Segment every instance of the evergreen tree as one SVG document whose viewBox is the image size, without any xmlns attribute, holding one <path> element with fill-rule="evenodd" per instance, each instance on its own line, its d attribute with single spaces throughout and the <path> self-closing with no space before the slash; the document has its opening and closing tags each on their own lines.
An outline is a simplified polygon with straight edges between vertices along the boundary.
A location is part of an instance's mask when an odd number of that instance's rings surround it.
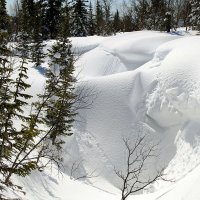
<svg viewBox="0 0 200 200">
<path fill-rule="evenodd" d="M 187 31 L 189 26 L 190 26 L 190 19 L 191 7 L 190 0 L 183 0 L 183 2 L 181 8 L 180 15 L 180 19 L 183 19 L 183 26 L 186 27 L 186 31 Z"/>
<path fill-rule="evenodd" d="M 37 159 L 37 168 L 42 169 L 47 165 L 41 162 L 41 158 L 47 158 L 47 164 L 50 162 L 56 163 L 59 168 L 62 161 L 62 157 L 60 153 L 62 150 L 63 136 L 69 136 L 73 133 L 71 129 L 76 113 L 71 109 L 76 101 L 76 96 L 74 90 L 74 84 L 76 80 L 73 75 L 74 69 L 74 61 L 73 56 L 71 52 L 71 44 L 66 36 L 68 36 L 69 32 L 69 26 L 64 26 L 66 21 L 62 21 L 63 25 L 59 32 L 58 39 L 49 52 L 49 59 L 50 57 L 49 66 L 50 67 L 47 71 L 47 79 L 44 94 L 39 95 L 39 101 L 34 104 L 33 113 L 31 117 L 29 129 L 33 131 L 37 136 L 37 134 L 41 135 L 41 139 L 34 145 L 31 151 L 36 148 L 38 152 Z M 46 126 L 46 130 L 42 130 L 38 128 L 38 124 L 42 124 Z"/>
<path fill-rule="evenodd" d="M 76 114 L 72 111 L 72 107 L 75 101 L 76 97 L 74 90 L 74 84 L 76 80 L 73 75 L 74 71 L 74 61 L 73 56 L 71 52 L 71 44 L 67 38 L 62 36 L 62 34 L 66 35 L 66 29 L 63 29 L 60 36 L 58 41 L 53 45 L 52 50 L 49 51 L 50 62 L 49 64 L 50 68 L 48 71 L 47 76 L 48 78 L 46 90 L 47 91 L 47 95 L 53 93 L 53 97 L 49 101 L 47 104 L 47 116 L 46 121 L 47 125 L 50 129 L 49 139 L 51 140 L 53 145 L 60 149 L 63 142 L 60 136 L 71 135 L 73 130 L 71 130 L 73 121 Z"/>
<path fill-rule="evenodd" d="M 88 24 L 88 11 L 87 0 L 73 0 L 72 3 L 72 12 L 73 10 L 72 19 L 72 25 L 71 23 L 72 29 L 72 34 L 75 36 L 81 37 L 83 36 L 87 36 L 88 34 L 89 25 Z"/>
<path fill-rule="evenodd" d="M 134 19 L 132 15 L 132 12 L 129 12 L 125 13 L 122 17 L 122 30 L 125 32 L 129 32 L 134 30 L 138 30 L 138 28 L 134 21 Z"/>
<path fill-rule="evenodd" d="M 112 29 L 112 21 L 111 8 L 111 4 L 112 0 L 103 0 L 103 6 L 104 22 L 105 22 L 104 27 L 104 35 L 108 35 L 112 34 L 113 30 Z"/>
<path fill-rule="evenodd" d="M 181 9 L 181 14 L 180 14 L 184 22 L 184 27 L 186 27 L 186 31 L 187 31 L 189 26 L 190 26 L 190 19 L 191 7 L 190 0 L 186 0 L 183 2 L 182 11 Z"/>
<path fill-rule="evenodd" d="M 88 31 L 90 36 L 91 34 L 91 36 L 95 34 L 95 30 L 94 17 L 92 5 L 91 1 L 90 0 L 89 11 L 88 18 L 89 30 Z"/>
<path fill-rule="evenodd" d="M 50 68 L 47 74 L 47 84 L 43 95 L 39 95 L 40 101 L 33 103 L 30 115 L 24 112 L 25 107 L 28 106 L 28 100 L 32 97 L 27 93 L 27 89 L 31 86 L 27 82 L 28 77 L 27 73 L 28 69 L 27 61 L 29 60 L 29 34 L 24 26 L 22 30 L 15 50 L 18 61 L 18 65 L 16 73 L 16 78 L 10 78 L 13 71 L 13 67 L 8 61 L 7 57 L 11 54 L 6 45 L 7 43 L 5 32 L 0 32 L 0 119 L 1 123 L 0 130 L 0 166 L 1 182 L 7 185 L 11 184 L 11 177 L 14 173 L 20 176 L 25 176 L 29 174 L 35 169 L 43 169 L 50 161 L 58 163 L 62 160 L 58 152 L 61 150 L 63 141 L 61 136 L 72 135 L 72 124 L 76 113 L 71 109 L 76 100 L 76 96 L 74 92 L 74 84 L 76 80 L 73 75 L 74 69 L 74 60 L 71 51 L 71 44 L 67 38 L 69 35 L 68 17 L 64 14 L 62 24 L 59 28 L 58 40 L 49 52 L 50 62 Z M 42 162 L 40 158 L 47 158 L 47 163 Z M 45 130 L 41 130 L 41 126 L 46 126 Z M 35 22 L 40 19 L 37 17 Z M 17 121 L 17 126 L 14 122 Z"/>
<path fill-rule="evenodd" d="M 138 1 L 135 7 L 136 19 L 135 19 L 137 26 L 139 30 L 148 29 L 150 29 L 149 19 L 150 15 L 150 6 L 147 0 L 138 0 Z"/>
<path fill-rule="evenodd" d="M 6 9 L 6 0 L 0 0 L 0 31 L 5 30 L 3 31 L 7 30 L 8 26 L 8 17 Z"/>
<path fill-rule="evenodd" d="M 59 31 L 59 28 L 61 20 L 61 15 L 62 5 L 64 0 L 48 0 L 46 10 L 46 14 L 45 25 L 49 34 L 50 39 L 56 39 L 57 36 Z"/>
<path fill-rule="evenodd" d="M 74 92 L 74 84 L 76 80 L 73 76 L 74 68 L 74 61 L 71 52 L 71 45 L 68 39 L 60 38 L 53 46 L 49 53 L 50 59 L 50 68 L 47 74 L 47 83 L 44 94 L 40 95 L 40 101 L 34 103 L 31 114 L 26 116 L 23 112 L 23 107 L 27 105 L 27 101 L 31 96 L 24 92 L 30 85 L 24 81 L 28 78 L 27 75 L 26 59 L 28 59 L 28 55 L 25 50 L 26 45 L 23 41 L 18 47 L 18 55 L 21 61 L 18 70 L 19 71 L 18 76 L 15 81 L 10 81 L 16 90 L 12 91 L 9 90 L 10 94 L 7 99 L 8 108 L 2 116 L 5 118 L 4 123 L 0 130 L 3 140 L 0 151 L 2 156 L 0 160 L 0 173 L 3 174 L 4 180 L 1 180 L 7 185 L 11 184 L 10 179 L 13 174 L 16 174 L 20 176 L 25 176 L 35 169 L 42 169 L 50 162 L 55 162 L 58 166 L 63 159 L 59 153 L 62 149 L 62 145 L 64 142 L 61 136 L 70 136 L 72 133 L 72 124 L 76 113 L 73 112 L 72 107 L 75 102 L 76 96 Z M 22 125 L 16 129 L 13 123 L 14 118 L 18 120 L 18 123 Z M 48 127 L 44 130 L 39 128 L 41 124 Z M 47 158 L 47 163 L 41 162 L 41 158 Z"/>
<path fill-rule="evenodd" d="M 166 14 L 168 10 L 167 9 L 167 5 L 165 1 L 166 0 L 151 0 L 150 10 L 149 23 L 148 21 L 149 27 L 153 30 L 157 30 L 161 31 L 165 30 L 165 24 Z"/>
<path fill-rule="evenodd" d="M 37 1 L 36 2 L 36 9 L 39 9 L 40 13 L 40 21 L 41 25 L 42 39 L 45 40 L 51 37 L 49 37 L 50 35 L 48 25 L 49 19 L 47 17 L 48 0 L 39 0 Z"/>
<path fill-rule="evenodd" d="M 58 166 L 62 160 L 62 158 L 59 153 L 62 148 L 63 141 L 61 136 L 68 136 L 72 134 L 72 124 L 74 120 L 75 112 L 73 112 L 72 108 L 76 100 L 76 96 L 74 92 L 74 84 L 76 80 L 73 75 L 74 69 L 74 60 L 71 51 L 71 45 L 69 41 L 66 37 L 69 32 L 70 31 L 63 25 L 59 35 L 59 39 L 49 52 L 50 62 L 50 68 L 47 74 L 47 84 L 43 95 L 39 95 L 40 99 L 39 101 L 33 104 L 31 115 L 26 115 L 23 111 L 25 106 L 27 106 L 27 100 L 32 97 L 25 92 L 30 86 L 26 81 L 27 77 L 27 61 L 29 58 L 29 54 L 27 51 L 28 46 L 26 38 L 26 34 L 22 33 L 17 48 L 17 55 L 19 59 L 18 74 L 16 79 L 11 79 L 10 76 L 13 71 L 12 67 L 9 68 L 5 65 L 0 67 L 0 71 L 1 75 L 0 80 L 0 118 L 1 122 L 0 133 L 0 172 L 4 177 L 1 181 L 8 185 L 12 183 L 10 179 L 13 174 L 21 176 L 25 176 L 35 169 L 42 169 L 50 162 L 55 162 Z M 14 119 L 18 121 L 19 127 L 14 126 Z M 47 163 L 42 162 L 40 158 L 47 158 Z M 46 126 L 45 130 L 40 129 L 41 125 Z"/>
<path fill-rule="evenodd" d="M 13 95 L 11 90 L 9 86 L 12 85 L 12 79 L 10 78 L 13 71 L 13 69 L 11 66 L 7 57 L 10 55 L 10 51 L 7 47 L 8 37 L 7 26 L 7 24 L 6 2 L 2 0 L 0 2 L 0 119 L 1 123 L 0 132 L 0 174 L 4 173 L 8 167 L 8 165 L 7 160 L 10 158 L 11 154 L 11 141 L 9 140 L 9 136 L 7 133 L 7 129 L 9 129 L 13 122 L 10 119 L 10 114 L 9 114 L 13 107 L 11 102 L 13 98 L 12 95 Z M 0 180 L 1 183 L 4 180 Z"/>
<path fill-rule="evenodd" d="M 115 32 L 120 32 L 121 30 L 121 19 L 120 18 L 118 8 L 114 15 L 113 24 L 113 28 Z"/>
<path fill-rule="evenodd" d="M 8 114 L 12 108 L 12 104 L 10 102 L 12 98 L 12 92 L 10 88 L 9 89 L 9 85 L 12 85 L 12 79 L 10 78 L 13 71 L 13 69 L 9 64 L 7 57 L 10 53 L 9 49 L 7 47 L 7 36 L 6 32 L 0 32 L 0 119 L 1 123 L 0 132 L 0 174 L 3 174 L 4 169 L 8 167 L 8 163 L 5 161 L 10 158 L 11 152 L 11 145 L 9 139 L 8 141 L 9 138 L 6 132 L 7 127 L 9 127 L 11 122 L 9 118 L 8 120 L 9 115 Z M 0 180 L 1 183 L 4 180 Z"/>
<path fill-rule="evenodd" d="M 60 24 L 58 37 L 59 39 L 63 38 L 67 38 L 71 36 L 70 23 L 71 18 L 70 17 L 70 6 L 68 2 L 68 0 L 66 0 L 64 5 L 62 9 L 61 23 Z"/>
<path fill-rule="evenodd" d="M 34 20 L 35 12 L 34 0 L 21 0 L 21 16 L 22 14 L 21 23 L 21 31 L 27 34 L 27 35 L 31 36 L 31 35 L 33 32 L 33 24 L 32 24 Z M 31 37 L 29 39 L 30 41 Z"/>
<path fill-rule="evenodd" d="M 104 27 L 105 23 L 104 18 L 102 6 L 99 1 L 100 0 L 97 0 L 96 3 L 96 10 L 95 21 L 96 31 L 97 35 L 102 35 L 104 31 Z"/>
<path fill-rule="evenodd" d="M 24 152 L 32 143 L 26 144 L 26 148 L 24 147 L 25 131 L 25 126 L 23 125 L 28 119 L 23 110 L 24 106 L 28 105 L 27 100 L 32 97 L 25 92 L 30 86 L 30 85 L 26 83 L 27 75 L 27 71 L 26 62 L 28 58 L 28 53 L 27 49 L 28 47 L 27 42 L 27 38 L 22 34 L 16 49 L 17 49 L 17 55 L 19 59 L 18 73 L 16 79 L 10 79 L 10 70 L 12 73 L 12 66 L 8 65 L 4 65 L 7 72 L 6 78 L 7 82 L 4 83 L 4 87 L 3 92 L 5 93 L 1 95 L 2 99 L 1 104 L 3 104 L 3 110 L 1 114 L 2 118 L 1 119 L 1 139 L 2 137 L 1 146 L 1 162 L 0 171 L 2 175 L 3 173 L 4 180 L 2 180 L 6 185 L 10 184 L 10 178 L 12 174 L 24 175 L 28 171 L 33 168 L 33 163 L 26 160 L 25 162 L 18 163 L 18 159 L 22 152 Z M 14 120 L 18 120 L 19 127 L 17 128 L 14 124 Z"/>
<path fill-rule="evenodd" d="M 200 1 L 198 0 L 192 0 L 190 1 L 191 5 L 191 10 L 190 19 L 191 25 L 192 25 L 194 29 L 200 30 Z"/>
<path fill-rule="evenodd" d="M 58 151 L 62 148 L 61 146 L 64 142 L 60 136 L 70 136 L 72 133 L 72 129 L 71 131 L 73 121 L 76 114 L 72 109 L 72 107 L 76 100 L 76 96 L 74 90 L 74 85 L 76 81 L 75 77 L 73 76 L 74 72 L 74 59 L 73 55 L 71 51 L 71 44 L 68 38 L 70 34 L 69 19 L 68 6 L 67 1 L 66 3 L 62 17 L 62 20 L 58 36 L 58 39 L 49 51 L 49 57 L 50 59 L 49 64 L 49 68 L 47 72 L 47 81 L 44 95 L 39 98 L 45 99 L 45 110 L 46 116 L 44 121 L 47 126 L 49 131 L 47 136 L 44 140 L 50 140 L 53 146 L 55 146 Z"/>
<path fill-rule="evenodd" d="M 138 30 L 136 26 L 135 19 L 135 2 L 131 1 L 131 4 L 129 5 L 124 1 L 122 5 L 122 10 L 121 23 L 122 31 L 127 32 L 131 31 Z"/>
<path fill-rule="evenodd" d="M 172 23 L 172 16 L 170 12 L 166 12 L 165 17 L 165 23 L 166 31 L 169 33 L 171 31 Z"/>
<path fill-rule="evenodd" d="M 35 66 L 38 67 L 44 62 L 44 59 L 46 55 L 44 54 L 43 49 L 46 46 L 43 44 L 42 29 L 42 12 L 41 7 L 42 9 L 41 1 L 40 1 L 35 4 L 35 14 L 33 24 L 34 27 L 32 35 L 31 55 L 32 62 L 35 62 Z"/>
</svg>

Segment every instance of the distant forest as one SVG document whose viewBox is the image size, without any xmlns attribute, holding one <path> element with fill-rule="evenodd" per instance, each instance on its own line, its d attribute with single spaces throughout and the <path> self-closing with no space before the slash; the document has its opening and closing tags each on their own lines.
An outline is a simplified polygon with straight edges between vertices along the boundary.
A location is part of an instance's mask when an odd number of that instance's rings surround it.
<svg viewBox="0 0 200 200">
<path fill-rule="evenodd" d="M 200 0 L 130 0 L 123 3 L 120 7 L 121 8 L 114 11 L 113 0 L 97 0 L 93 2 L 85 0 L 74 0 L 70 1 L 66 0 L 16 0 L 12 6 L 12 16 L 8 15 L 6 9 L 6 0 L 0 0 L 0 29 L 8 31 L 11 40 L 16 40 L 17 37 L 22 30 L 31 35 L 36 34 L 41 35 L 43 40 L 50 39 L 55 39 L 58 37 L 63 25 L 63 21 L 65 21 L 65 26 L 68 26 L 67 36 L 76 36 L 80 37 L 84 36 L 101 35 L 105 36 L 114 34 L 118 32 L 126 32 L 142 30 L 153 30 L 170 32 L 170 30 L 175 30 L 180 26 L 197 30 L 200 30 Z"/>
</svg>

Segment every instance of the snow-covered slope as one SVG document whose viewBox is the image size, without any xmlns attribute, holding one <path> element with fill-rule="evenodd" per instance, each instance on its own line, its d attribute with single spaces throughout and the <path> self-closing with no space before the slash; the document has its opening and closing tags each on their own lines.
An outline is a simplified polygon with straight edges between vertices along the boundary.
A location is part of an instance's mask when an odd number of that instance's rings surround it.
<svg viewBox="0 0 200 200">
<path fill-rule="evenodd" d="M 200 177 L 200 156 L 200 80 L 200 36 L 180 36 L 176 34 L 170 34 L 146 31 L 121 34 L 106 38 L 99 37 L 77 38 L 72 38 L 73 49 L 80 57 L 76 64 L 76 74 L 79 74 L 80 84 L 83 84 L 85 89 L 92 92 L 90 99 L 93 103 L 90 109 L 81 110 L 75 126 L 75 134 L 71 137 L 66 139 L 66 144 L 64 148 L 64 168 L 62 177 L 57 177 L 54 169 L 53 173 L 47 172 L 34 172 L 31 176 L 24 179 L 18 179 L 19 183 L 23 185 L 27 193 L 26 198 L 33 200 L 53 199 L 70 200 L 86 199 L 90 200 L 107 199 L 111 200 L 120 199 L 120 181 L 114 172 L 114 168 L 123 169 L 125 165 L 125 157 L 126 153 L 123 142 L 123 138 L 131 137 L 133 141 L 138 134 L 148 134 L 147 143 L 159 143 L 159 156 L 151 160 L 145 176 L 150 176 L 161 167 L 166 166 L 166 177 L 176 182 L 166 182 L 160 181 L 144 192 L 152 194 L 138 195 L 129 199 L 154 199 L 169 200 L 188 199 L 193 200 L 200 199 L 200 192 L 198 188 Z M 37 84 L 33 84 L 35 91 L 41 90 L 41 84 L 44 80 L 43 75 L 31 69 L 36 77 L 31 76 L 30 81 L 34 83 L 37 78 Z M 92 174 L 93 178 L 81 182 L 73 180 L 87 174 Z M 72 172 L 72 165 L 77 166 L 76 170 Z M 72 180 L 68 177 L 72 175 Z"/>
</svg>

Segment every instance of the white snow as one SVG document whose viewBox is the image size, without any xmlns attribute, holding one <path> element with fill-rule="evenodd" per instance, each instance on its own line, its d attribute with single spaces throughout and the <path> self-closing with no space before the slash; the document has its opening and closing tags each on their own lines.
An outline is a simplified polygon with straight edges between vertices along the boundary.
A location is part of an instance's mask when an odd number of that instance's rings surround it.
<svg viewBox="0 0 200 200">
<path fill-rule="evenodd" d="M 123 142 L 123 138 L 131 137 L 133 141 L 138 134 L 148 134 L 147 143 L 159 143 L 159 156 L 155 158 L 149 164 L 145 176 L 152 176 L 159 167 L 166 166 L 166 177 L 174 182 L 159 181 L 143 192 L 146 194 L 138 194 L 127 199 L 150 200 L 196 200 L 200 199 L 200 192 L 199 188 L 200 180 L 200 66 L 200 37 L 187 34 L 171 34 L 148 31 L 141 31 L 121 34 L 107 38 L 102 37 L 72 38 L 73 49 L 79 58 L 76 64 L 76 73 L 86 89 L 91 89 L 93 95 L 90 97 L 93 103 L 90 109 L 81 110 L 75 126 L 75 132 L 73 136 L 66 139 L 64 150 L 64 163 L 63 175 L 58 176 L 55 169 L 32 173 L 31 177 L 21 178 L 15 177 L 16 181 L 23 186 L 27 195 L 18 194 L 25 199 L 34 200 L 58 199 L 63 200 L 79 200 L 83 199 L 92 200 L 115 200 L 120 199 L 120 191 L 121 183 L 114 172 L 114 168 L 123 169 L 126 161 L 125 157 L 126 153 Z M 31 91 L 32 95 L 41 90 L 45 79 L 43 71 L 31 68 L 29 72 L 31 74 L 30 81 L 33 85 Z M 80 181 L 75 179 L 86 174 L 93 174 L 93 178 Z M 70 179 L 72 164 L 79 166 Z M 53 41 L 49 41 L 47 49 L 52 45 Z"/>
</svg>

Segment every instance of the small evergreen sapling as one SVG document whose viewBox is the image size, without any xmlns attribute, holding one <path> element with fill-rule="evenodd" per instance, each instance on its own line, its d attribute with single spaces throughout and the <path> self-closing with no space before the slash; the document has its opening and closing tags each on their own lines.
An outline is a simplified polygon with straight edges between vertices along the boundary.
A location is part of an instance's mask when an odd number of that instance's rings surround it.
<svg viewBox="0 0 200 200">
<path fill-rule="evenodd" d="M 33 163 L 27 160 L 21 163 L 20 157 L 24 151 L 28 149 L 31 144 L 25 143 L 25 137 L 27 137 L 25 123 L 29 118 L 24 113 L 23 108 L 28 104 L 27 100 L 31 98 L 31 96 L 25 92 L 30 86 L 26 81 L 27 77 L 27 68 L 26 66 L 28 57 L 27 46 L 26 39 L 25 41 L 26 36 L 22 34 L 21 39 L 18 44 L 16 50 L 17 48 L 17 56 L 19 60 L 19 65 L 17 69 L 18 73 L 16 79 L 11 79 L 11 74 L 8 75 L 8 78 L 4 85 L 6 89 L 2 97 L 5 97 L 1 103 L 4 103 L 3 110 L 1 132 L 2 141 L 1 146 L 1 160 L 2 162 L 0 167 L 0 171 L 3 176 L 3 182 L 8 185 L 10 184 L 10 178 L 12 174 L 24 175 L 28 174 L 33 167 Z M 19 127 L 14 124 L 15 119 L 18 121 Z M 12 66 L 8 65 L 11 72 Z"/>
<path fill-rule="evenodd" d="M 47 89 L 48 93 L 53 91 L 54 96 L 50 100 L 47 109 L 47 117 L 46 122 L 49 128 L 51 126 L 50 139 L 52 140 L 52 144 L 60 148 L 60 146 L 63 142 L 60 136 L 69 135 L 73 134 L 71 129 L 73 121 L 76 114 L 72 112 L 72 106 L 75 102 L 76 96 L 73 91 L 74 91 L 74 84 L 76 80 L 73 76 L 74 68 L 74 61 L 73 56 L 71 52 L 71 45 L 67 39 L 60 39 L 52 48 L 49 53 L 50 60 L 50 66 L 51 68 L 48 72 L 48 76 Z"/>
<path fill-rule="evenodd" d="M 13 174 L 16 174 L 20 176 L 25 176 L 31 173 L 32 170 L 37 169 L 41 170 L 50 163 L 56 163 L 59 167 L 62 160 L 60 153 L 64 142 L 63 136 L 69 136 L 72 134 L 72 126 L 76 113 L 72 111 L 72 106 L 76 100 L 76 96 L 74 92 L 74 84 L 76 80 L 73 75 L 74 69 L 74 60 L 71 51 L 71 45 L 69 41 L 63 37 L 59 39 L 49 52 L 50 62 L 49 64 L 50 68 L 47 74 L 47 82 L 44 94 L 40 96 L 40 100 L 32 105 L 32 111 L 29 115 L 24 113 L 24 107 L 27 106 L 27 101 L 32 97 L 25 92 L 30 86 L 27 82 L 27 61 L 29 58 L 29 53 L 25 50 L 29 47 L 25 40 L 26 34 L 22 35 L 17 48 L 17 54 L 19 61 L 17 79 L 10 79 L 11 68 L 5 69 L 1 68 L 0 72 L 5 73 L 7 79 L 2 79 L 5 87 L 1 87 L 0 92 L 5 93 L 0 100 L 1 106 L 1 110 L 0 108 L 2 125 L 0 130 L 1 134 L 0 165 L 0 172 L 3 176 L 2 182 L 8 185 L 12 184 L 10 179 Z M 18 121 L 19 126 L 17 128 L 14 123 L 14 119 Z M 67 30 L 63 29 L 62 33 L 65 34 Z"/>
<path fill-rule="evenodd" d="M 11 75 L 13 71 L 13 70 L 7 58 L 8 55 L 9 57 L 10 52 L 6 45 L 7 41 L 6 39 L 7 35 L 6 32 L 0 32 L 0 120 L 1 124 L 0 131 L 0 173 L 4 175 L 4 173 L 8 167 L 8 165 L 5 161 L 10 158 L 11 154 L 11 147 L 12 143 L 10 143 L 9 139 L 9 135 L 8 135 L 6 130 L 11 128 L 9 127 L 12 126 L 12 122 L 10 119 L 9 114 L 12 109 L 12 102 L 11 104 L 12 96 L 12 92 L 10 89 L 9 85 L 13 84 L 12 83 Z"/>
</svg>

